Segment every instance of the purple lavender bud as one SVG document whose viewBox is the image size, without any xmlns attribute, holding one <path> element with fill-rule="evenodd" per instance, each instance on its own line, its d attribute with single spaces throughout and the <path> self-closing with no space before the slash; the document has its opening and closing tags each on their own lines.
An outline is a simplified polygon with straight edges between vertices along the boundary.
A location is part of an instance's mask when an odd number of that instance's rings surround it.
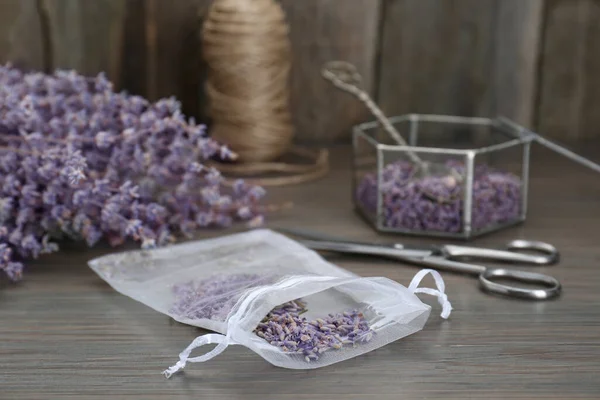
<svg viewBox="0 0 600 400">
<path fill-rule="evenodd" d="M 41 196 L 37 189 L 37 185 L 33 184 L 27 184 L 22 187 L 21 192 L 21 196 L 22 204 L 27 205 L 25 206 L 35 207 L 39 205 Z"/>
<path fill-rule="evenodd" d="M 21 187 L 21 182 L 13 175 L 9 175 L 4 178 L 4 181 L 2 191 L 3 191 L 5 195 L 10 196 L 16 196 L 15 197 L 20 195 Z"/>
<path fill-rule="evenodd" d="M 224 160 L 230 160 L 234 158 L 234 154 L 227 146 L 223 146 L 220 148 L 220 152 L 219 154 L 221 159 Z"/>
<path fill-rule="evenodd" d="M 208 172 L 205 176 L 205 178 L 209 185 L 219 185 L 222 179 L 221 175 L 218 170 L 215 170 L 217 169 L 210 167 L 212 168 L 209 168 Z"/>
<path fill-rule="evenodd" d="M 140 114 L 144 112 L 147 107 L 149 106 L 149 102 L 147 100 L 140 96 L 131 96 L 129 99 L 129 103 L 128 105 L 133 114 Z"/>
<path fill-rule="evenodd" d="M 116 203 L 111 202 L 104 205 L 101 212 L 101 216 L 102 220 L 105 224 L 113 226 L 118 224 L 120 222 L 119 207 Z"/>
<path fill-rule="evenodd" d="M 205 167 L 197 162 L 193 162 L 189 165 L 188 170 L 188 171 L 196 174 L 203 172 L 205 169 Z"/>
<path fill-rule="evenodd" d="M 35 211 L 33 208 L 29 207 L 23 207 L 21 208 L 20 208 L 17 214 L 16 222 L 18 226 L 23 226 L 27 224 L 28 223 L 33 222 L 36 220 Z"/>
<path fill-rule="evenodd" d="M 94 181 L 94 185 L 92 191 L 92 195 L 95 196 L 103 194 L 110 193 L 110 180 L 106 179 L 98 179 Z"/>
<path fill-rule="evenodd" d="M 154 104 L 154 108 L 159 115 L 164 116 L 162 117 L 171 115 L 180 109 L 181 103 L 173 97 L 169 97 L 171 98 L 162 99 Z"/>
<path fill-rule="evenodd" d="M 137 240 L 141 237 L 142 237 L 142 232 L 143 226 L 142 221 L 138 219 L 133 219 L 135 220 L 129 220 L 127 224 L 126 231 L 125 233 L 130 236 Z"/>
<path fill-rule="evenodd" d="M 212 223 L 213 219 L 213 215 L 210 213 L 205 212 L 201 212 L 196 215 L 196 223 L 201 227 L 207 227 Z"/>
<path fill-rule="evenodd" d="M 11 173 L 16 170 L 17 167 L 19 162 L 17 154 L 14 152 L 6 152 L 0 156 L 0 168 L 2 168 L 3 172 L 7 173 Z"/>
<path fill-rule="evenodd" d="M 9 197 L 4 197 L 6 198 L 0 198 L 0 223 L 3 224 L 11 217 L 13 210 L 13 199 Z"/>
<path fill-rule="evenodd" d="M 80 182 L 86 178 L 85 173 L 84 175 L 83 170 L 72 167 L 66 167 L 62 172 L 63 175 L 71 186 L 75 186 L 79 184 Z"/>
<path fill-rule="evenodd" d="M 200 151 L 203 158 L 208 159 L 212 158 L 216 154 L 220 151 L 220 147 L 217 143 L 210 139 L 205 138 L 197 140 L 197 147 Z"/>
<path fill-rule="evenodd" d="M 100 149 L 106 149 L 110 147 L 115 140 L 115 139 L 111 133 L 104 131 L 99 131 L 95 136 L 95 142 L 96 146 Z"/>
<path fill-rule="evenodd" d="M 82 189 L 74 192 L 72 199 L 73 205 L 77 207 L 81 207 L 91 198 L 91 193 L 89 189 Z M 44 202 L 47 204 L 55 204 L 56 202 L 57 193 L 55 191 L 51 193 L 49 188 L 44 194 Z M 46 195 L 49 191 L 48 197 L 49 196 L 47 201 L 46 199 Z"/>
<path fill-rule="evenodd" d="M 168 212 L 165 207 L 155 203 L 150 203 L 146 208 L 146 218 L 149 222 L 154 223 L 162 224 L 165 220 L 168 214 Z"/>
<path fill-rule="evenodd" d="M 19 228 L 13 230 L 10 234 L 8 238 L 8 242 L 13 245 L 16 246 L 22 245 L 21 244 L 23 236 L 22 230 Z"/>
<path fill-rule="evenodd" d="M 113 90 L 113 85 L 106 77 L 105 72 L 100 72 L 97 76 L 94 82 L 95 90 L 98 92 L 109 92 Z M 76 87 L 83 88 L 87 87 L 87 83 L 81 79 L 77 79 L 80 77 L 75 76 L 75 72 L 72 71 L 73 86 Z"/>
<path fill-rule="evenodd" d="M 22 275 L 23 268 L 23 264 L 18 262 L 9 262 L 2 266 L 0 268 L 1 269 L 5 272 L 9 279 L 16 281 L 20 279 Z"/>
<path fill-rule="evenodd" d="M 43 248 L 41 244 L 33 235 L 29 234 L 29 235 L 25 236 L 21 242 L 21 251 L 24 256 L 30 256 L 36 259 L 42 251 Z"/>
<path fill-rule="evenodd" d="M 246 194 L 247 197 L 252 201 L 257 201 L 261 199 L 266 193 L 266 192 L 262 187 L 258 186 L 254 186 L 250 188 Z"/>
<path fill-rule="evenodd" d="M 87 166 L 85 158 L 84 158 L 79 150 L 74 150 L 76 151 L 70 151 L 68 155 L 68 157 L 65 163 L 66 166 L 78 170 L 82 170 L 86 169 Z"/>
<path fill-rule="evenodd" d="M 12 248 L 8 247 L 6 243 L 0 243 L 0 265 L 9 262 L 12 258 Z"/>
<path fill-rule="evenodd" d="M 239 179 L 235 181 L 234 180 L 233 186 L 232 184 L 233 191 L 235 195 L 241 195 L 245 193 L 247 189 L 247 185 L 245 181 Z"/>
</svg>

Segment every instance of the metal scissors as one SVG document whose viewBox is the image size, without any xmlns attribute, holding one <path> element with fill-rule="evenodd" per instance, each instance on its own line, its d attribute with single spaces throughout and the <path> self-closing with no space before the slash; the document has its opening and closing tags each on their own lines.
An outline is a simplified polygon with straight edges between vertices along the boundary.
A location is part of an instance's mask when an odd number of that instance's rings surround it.
<svg viewBox="0 0 600 400">
<path fill-rule="evenodd" d="M 544 242 L 523 240 L 513 240 L 507 246 L 507 250 L 502 250 L 455 245 L 433 245 L 424 247 L 404 245 L 399 243 L 387 244 L 379 244 L 349 241 L 299 229 L 276 228 L 279 232 L 302 238 L 299 242 L 314 250 L 331 251 L 335 252 L 377 256 L 405 261 L 410 264 L 422 265 L 437 269 L 469 274 L 478 276 L 481 288 L 488 292 L 520 298 L 538 300 L 545 300 L 558 296 L 561 291 L 561 283 L 553 277 L 538 273 L 502 268 L 489 268 L 485 266 L 456 261 L 460 259 L 478 259 L 537 265 L 548 265 L 555 264 L 559 259 L 559 251 L 552 245 Z M 509 281 L 538 285 L 545 288 L 533 289 L 520 287 L 492 281 L 494 278 Z M 537 254 L 518 253 L 519 250 L 535 251 Z"/>
</svg>

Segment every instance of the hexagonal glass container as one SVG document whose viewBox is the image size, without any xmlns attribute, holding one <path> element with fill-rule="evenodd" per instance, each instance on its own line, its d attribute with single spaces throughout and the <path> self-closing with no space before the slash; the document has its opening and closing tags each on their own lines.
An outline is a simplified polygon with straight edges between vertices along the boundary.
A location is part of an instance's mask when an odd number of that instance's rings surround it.
<svg viewBox="0 0 600 400">
<path fill-rule="evenodd" d="M 356 210 L 379 231 L 411 235 L 469 239 L 523 222 L 526 217 L 530 146 L 532 138 L 517 129 L 505 119 L 473 118 L 437 115 L 411 114 L 390 118 L 390 122 L 407 141 L 407 146 L 400 145 L 391 138 L 378 122 L 371 122 L 355 126 L 353 133 L 353 200 Z"/>
</svg>

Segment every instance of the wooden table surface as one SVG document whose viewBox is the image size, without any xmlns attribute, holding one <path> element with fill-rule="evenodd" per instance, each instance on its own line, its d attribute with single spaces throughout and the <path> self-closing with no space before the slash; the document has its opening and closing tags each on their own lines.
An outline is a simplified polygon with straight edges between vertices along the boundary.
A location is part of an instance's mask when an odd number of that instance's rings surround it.
<svg viewBox="0 0 600 400">
<path fill-rule="evenodd" d="M 563 255 L 560 264 L 535 270 L 555 276 L 563 283 L 563 295 L 555 301 L 541 302 L 514 300 L 483 294 L 473 277 L 443 273 L 454 310 L 448 321 L 439 317 L 440 309 L 434 297 L 420 296 L 434 308 L 424 330 L 357 358 L 320 369 L 303 371 L 275 368 L 249 350 L 234 345 L 219 356 L 203 364 L 189 364 L 184 373 L 165 379 L 161 372 L 176 361 L 180 351 L 203 331 L 178 323 L 114 291 L 88 268 L 87 260 L 110 251 L 107 247 L 90 250 L 73 244 L 61 252 L 29 264 L 24 281 L 15 285 L 4 282 L 0 291 L 0 399 L 138 398 L 143 399 L 366 399 L 491 399 L 520 398 L 559 399 L 600 398 L 600 189 L 598 175 L 540 148 L 534 149 L 529 217 L 526 224 L 478 239 L 474 244 L 484 246 L 502 246 L 508 239 L 523 238 L 547 241 L 557 246 Z M 359 239 L 375 239 L 378 235 L 353 213 L 349 198 L 349 155 L 335 150 L 334 169 L 326 179 L 303 185 L 272 190 L 271 201 L 294 200 L 295 208 L 271 217 L 271 226 L 296 226 Z M 407 286 L 417 268 L 392 262 L 337 256 L 330 260 L 364 276 L 386 276 Z M 402 239 L 411 242 L 434 242 L 434 240 Z"/>
</svg>

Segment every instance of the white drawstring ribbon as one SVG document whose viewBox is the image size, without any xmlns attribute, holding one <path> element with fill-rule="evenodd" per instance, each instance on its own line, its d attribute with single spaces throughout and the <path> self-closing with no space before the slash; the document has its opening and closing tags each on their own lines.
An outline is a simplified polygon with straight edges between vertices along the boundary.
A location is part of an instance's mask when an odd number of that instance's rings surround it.
<svg viewBox="0 0 600 400">
<path fill-rule="evenodd" d="M 226 349 L 230 343 L 232 344 L 231 340 L 226 336 L 221 334 L 208 334 L 197 337 L 184 351 L 182 351 L 179 356 L 179 361 L 174 365 L 170 367 L 163 372 L 166 378 L 170 378 L 175 373 L 184 368 L 187 362 L 204 362 L 218 355 Z M 190 355 L 193 350 L 207 344 L 217 344 L 217 346 L 212 350 L 204 355 L 190 358 Z"/>
<path fill-rule="evenodd" d="M 408 289 L 414 293 L 423 293 L 438 297 L 438 303 L 442 306 L 441 318 L 447 319 L 451 313 L 452 307 L 445 292 L 445 284 L 442 277 L 436 270 L 428 269 L 423 269 L 416 274 L 409 285 Z M 427 274 L 431 274 L 434 279 L 437 289 L 427 288 L 418 288 L 418 286 Z"/>
</svg>

